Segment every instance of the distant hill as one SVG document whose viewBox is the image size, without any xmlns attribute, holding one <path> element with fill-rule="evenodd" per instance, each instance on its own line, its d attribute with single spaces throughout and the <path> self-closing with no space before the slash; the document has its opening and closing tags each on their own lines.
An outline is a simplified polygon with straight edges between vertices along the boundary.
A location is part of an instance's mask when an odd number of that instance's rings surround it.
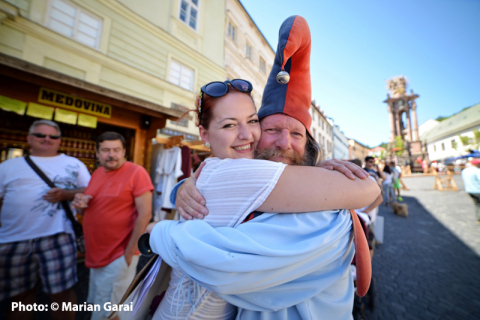
<svg viewBox="0 0 480 320">
<path fill-rule="evenodd" d="M 388 143 L 384 142 L 380 144 L 379 147 L 381 147 L 385 149 L 387 149 Z"/>
</svg>

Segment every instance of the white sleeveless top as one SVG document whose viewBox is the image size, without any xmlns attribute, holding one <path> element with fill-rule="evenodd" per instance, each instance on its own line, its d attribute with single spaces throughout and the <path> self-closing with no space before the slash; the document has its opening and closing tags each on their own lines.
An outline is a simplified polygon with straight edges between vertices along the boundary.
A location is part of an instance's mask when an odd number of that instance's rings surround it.
<svg viewBox="0 0 480 320">
<path fill-rule="evenodd" d="M 240 224 L 246 217 L 263 203 L 274 188 L 286 165 L 282 163 L 263 160 L 239 159 L 230 159 L 208 158 L 197 182 L 197 187 L 206 200 L 206 205 L 210 213 L 203 220 L 214 227 L 234 227 Z M 219 297 L 198 284 L 178 270 L 173 269 L 169 286 L 161 303 L 154 315 L 153 320 L 195 319 L 222 320 L 235 318 L 237 311 L 235 306 L 229 304 Z"/>
</svg>

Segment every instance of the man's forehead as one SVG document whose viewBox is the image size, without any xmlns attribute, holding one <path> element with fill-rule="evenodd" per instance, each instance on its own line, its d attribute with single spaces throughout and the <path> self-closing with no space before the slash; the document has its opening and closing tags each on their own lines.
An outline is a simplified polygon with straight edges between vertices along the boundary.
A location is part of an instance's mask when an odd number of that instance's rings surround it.
<svg viewBox="0 0 480 320">
<path fill-rule="evenodd" d="M 58 133 L 58 130 L 56 128 L 49 125 L 43 124 L 39 124 L 41 125 L 37 125 L 34 129 L 35 132 L 42 132 L 48 133 L 53 132 L 53 131 Z"/>
<path fill-rule="evenodd" d="M 278 128 L 294 129 L 306 132 L 305 126 L 298 120 L 288 115 L 284 114 L 274 114 L 266 117 L 260 120 L 261 121 L 261 125 L 262 127 L 266 126 Z"/>
<path fill-rule="evenodd" d="M 99 148 L 117 148 L 119 147 L 123 149 L 123 145 L 121 141 L 119 140 L 105 140 L 99 143 Z"/>
</svg>

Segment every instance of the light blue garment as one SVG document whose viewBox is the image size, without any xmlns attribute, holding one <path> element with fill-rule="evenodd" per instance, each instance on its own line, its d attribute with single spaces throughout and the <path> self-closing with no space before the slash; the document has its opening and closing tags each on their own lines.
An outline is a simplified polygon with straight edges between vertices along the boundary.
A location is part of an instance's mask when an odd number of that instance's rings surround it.
<svg viewBox="0 0 480 320">
<path fill-rule="evenodd" d="M 462 178 L 464 182 L 465 191 L 468 193 L 473 193 L 475 194 L 480 193 L 480 168 L 475 167 L 477 166 L 472 165 L 462 171 Z"/>
<path fill-rule="evenodd" d="M 349 267 L 354 254 L 351 217 L 347 210 L 339 210 L 297 214 L 264 214 L 235 228 L 214 228 L 202 221 L 194 220 L 181 223 L 174 221 L 162 221 L 153 229 L 150 239 L 150 244 L 154 252 L 160 254 L 166 263 L 190 276 L 194 280 L 230 303 L 239 307 L 237 319 L 351 319 L 353 303 L 353 281 Z"/>
</svg>

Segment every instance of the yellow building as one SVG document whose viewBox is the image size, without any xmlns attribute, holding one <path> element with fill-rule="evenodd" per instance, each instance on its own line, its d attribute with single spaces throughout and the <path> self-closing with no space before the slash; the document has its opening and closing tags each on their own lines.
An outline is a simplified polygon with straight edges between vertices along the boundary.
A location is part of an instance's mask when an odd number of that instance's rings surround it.
<svg viewBox="0 0 480 320">
<path fill-rule="evenodd" d="M 370 154 L 371 150 L 371 148 L 361 143 L 354 139 L 350 139 L 348 140 L 349 148 L 349 159 L 360 159 L 363 165 L 366 157 Z"/>
<path fill-rule="evenodd" d="M 239 78 L 247 80 L 251 82 L 253 86 L 252 96 L 258 109 L 260 108 L 264 89 L 274 61 L 275 53 L 263 35 L 241 3 L 237 0 L 226 0 L 225 52 L 225 67 L 228 78 L 232 79 Z"/>
<path fill-rule="evenodd" d="M 91 154 L 77 145 L 88 145 L 98 130 L 121 128 L 132 146 L 130 154 L 132 160 L 148 167 L 147 158 L 150 140 L 156 136 L 158 127 L 172 135 L 181 133 L 193 140 L 198 138 L 198 131 L 194 124 L 193 117 L 176 122 L 167 119 L 176 120 L 187 108 L 191 109 L 200 86 L 210 81 L 225 79 L 224 52 L 225 2 L 212 0 L 144 0 L 140 1 L 126 0 L 0 0 L 0 88 L 0 110 L 4 127 L 13 132 L 3 134 L 3 146 L 10 146 L 15 136 L 14 123 L 30 123 L 30 117 L 49 110 L 40 107 L 50 107 L 53 111 L 52 117 L 58 121 L 70 111 L 70 122 L 63 124 L 76 148 L 67 145 L 73 156 L 89 158 Z M 67 101 L 75 101 L 76 97 L 91 104 L 111 106 L 111 115 L 98 114 L 89 109 L 68 105 Z M 96 128 L 79 127 L 80 118 L 96 122 Z M 56 92 L 57 102 L 41 98 L 41 90 L 50 97 Z M 4 111 L 15 109 L 12 105 L 20 106 L 16 113 Z"/>
</svg>

